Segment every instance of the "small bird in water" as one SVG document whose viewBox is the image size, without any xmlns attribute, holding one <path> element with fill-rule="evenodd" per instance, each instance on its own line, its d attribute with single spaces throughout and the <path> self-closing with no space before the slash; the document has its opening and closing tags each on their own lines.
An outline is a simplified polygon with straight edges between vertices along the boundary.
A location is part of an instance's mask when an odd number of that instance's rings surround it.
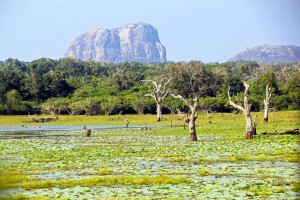
<svg viewBox="0 0 300 200">
<path fill-rule="evenodd" d="M 84 126 L 83 129 L 86 130 L 86 126 Z"/>
</svg>

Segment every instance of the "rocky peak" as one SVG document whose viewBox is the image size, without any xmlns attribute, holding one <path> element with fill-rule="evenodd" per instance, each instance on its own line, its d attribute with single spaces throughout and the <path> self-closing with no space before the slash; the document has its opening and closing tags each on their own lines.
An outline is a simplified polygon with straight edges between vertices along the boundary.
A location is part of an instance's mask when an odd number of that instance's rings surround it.
<svg viewBox="0 0 300 200">
<path fill-rule="evenodd" d="M 140 22 L 135 24 L 130 24 L 124 25 L 119 28 L 111 29 L 103 29 L 105 28 L 94 29 L 82 34 L 71 42 L 65 55 L 65 57 L 77 58 L 81 60 L 92 60 L 99 61 L 120 62 L 130 61 L 149 62 L 166 62 L 166 52 L 165 48 L 160 41 L 159 38 L 157 29 L 147 23 Z"/>
<path fill-rule="evenodd" d="M 291 45 L 261 45 L 263 46 L 259 46 L 248 49 L 238 54 L 229 60 L 230 61 L 247 61 L 266 62 L 295 62 L 300 61 L 300 48 L 299 46 Z"/>
</svg>

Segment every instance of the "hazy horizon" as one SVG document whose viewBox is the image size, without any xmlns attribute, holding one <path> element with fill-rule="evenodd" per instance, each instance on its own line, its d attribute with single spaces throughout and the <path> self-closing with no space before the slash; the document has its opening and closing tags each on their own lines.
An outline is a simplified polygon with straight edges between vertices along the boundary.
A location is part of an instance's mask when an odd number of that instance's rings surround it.
<svg viewBox="0 0 300 200">
<path fill-rule="evenodd" d="M 24 61 L 31 61 L 43 57 L 58 59 L 63 57 L 70 42 L 81 34 L 91 29 L 100 28 L 116 28 L 129 23 L 136 23 L 140 21 L 148 23 L 157 28 L 160 40 L 166 49 L 168 61 L 185 61 L 196 60 L 204 62 L 224 62 L 242 51 L 252 47 L 266 44 L 273 45 L 295 45 L 300 46 L 300 26 L 299 19 L 300 1 L 296 0 L 225 0 L 221 1 L 213 0 L 192 0 L 188 1 L 176 0 L 168 0 L 164 1 L 154 0 L 139 1 L 135 0 L 124 1 L 118 0 L 108 0 L 98 1 L 88 0 L 84 1 L 72 0 L 63 1 L 57 0 L 26 1 L 16 0 L 2 0 L 0 4 L 0 60 L 4 61 L 8 58 L 14 58 Z"/>
</svg>

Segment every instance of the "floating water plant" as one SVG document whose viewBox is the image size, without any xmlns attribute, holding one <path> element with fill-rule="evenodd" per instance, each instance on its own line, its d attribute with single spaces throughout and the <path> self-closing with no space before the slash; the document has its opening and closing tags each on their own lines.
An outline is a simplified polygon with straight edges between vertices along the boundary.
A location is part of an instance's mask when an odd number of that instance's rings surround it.
<svg viewBox="0 0 300 200">
<path fill-rule="evenodd" d="M 297 182 L 293 183 L 293 184 L 290 188 L 291 190 L 295 192 L 299 192 L 300 190 L 300 182 Z"/>
<path fill-rule="evenodd" d="M 280 193 L 281 193 L 285 192 L 285 188 L 283 187 L 277 187 L 275 192 Z"/>
<path fill-rule="evenodd" d="M 114 172 L 110 169 L 108 168 L 102 168 L 104 169 L 100 169 L 96 174 L 101 175 L 110 175 Z"/>
<path fill-rule="evenodd" d="M 199 174 L 203 176 L 207 176 L 211 175 L 211 171 L 210 173 L 207 169 L 201 169 L 198 171 L 198 175 Z"/>
<path fill-rule="evenodd" d="M 231 156 L 230 158 L 230 162 L 236 162 L 237 160 L 236 156 Z"/>
</svg>

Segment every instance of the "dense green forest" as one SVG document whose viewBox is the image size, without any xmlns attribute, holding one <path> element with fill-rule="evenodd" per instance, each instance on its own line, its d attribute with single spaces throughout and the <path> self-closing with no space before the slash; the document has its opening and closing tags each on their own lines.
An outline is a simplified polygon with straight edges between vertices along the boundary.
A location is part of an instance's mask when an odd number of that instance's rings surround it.
<svg viewBox="0 0 300 200">
<path fill-rule="evenodd" d="M 67 58 L 56 60 L 44 58 L 28 62 L 23 62 L 16 59 L 8 59 L 0 64 L 0 114 L 37 114 L 41 113 L 101 115 L 116 114 L 134 114 L 155 113 L 156 103 L 152 98 L 145 96 L 153 86 L 140 80 L 149 80 L 160 81 L 163 77 L 172 78 L 168 86 L 169 93 L 180 94 L 188 98 L 193 91 L 191 85 L 197 84 L 201 91 L 200 107 L 202 111 L 217 112 L 229 112 L 233 111 L 228 102 L 227 91 L 228 85 L 230 85 L 232 95 L 236 95 L 236 100 L 242 101 L 241 97 L 244 90 L 243 81 L 247 81 L 250 85 L 250 101 L 253 111 L 261 111 L 263 107 L 263 100 L 265 93 L 265 88 L 268 83 L 271 88 L 272 96 L 270 103 L 273 110 L 294 110 L 300 108 L 300 63 L 277 63 L 273 64 L 267 63 L 245 62 L 210 63 L 206 64 L 196 61 L 176 63 L 172 62 L 147 64 L 135 62 L 127 63 L 112 63 L 88 61 L 83 61 Z M 162 103 L 163 113 L 173 113 L 177 111 L 187 111 L 184 105 L 179 101 L 169 96 Z M 190 71 L 195 71 L 197 83 L 192 82 L 188 73 L 183 73 L 178 69 L 188 67 Z"/>
</svg>

